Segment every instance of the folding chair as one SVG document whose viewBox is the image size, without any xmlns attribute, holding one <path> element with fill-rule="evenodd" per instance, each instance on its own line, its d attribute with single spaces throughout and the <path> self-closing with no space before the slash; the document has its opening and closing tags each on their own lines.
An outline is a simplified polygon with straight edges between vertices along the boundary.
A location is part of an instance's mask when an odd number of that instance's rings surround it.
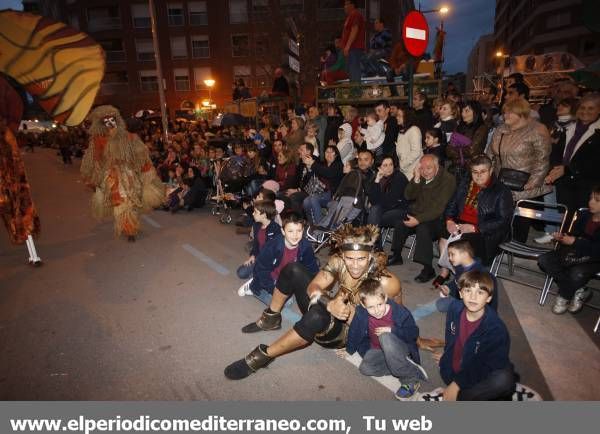
<svg viewBox="0 0 600 434">
<path fill-rule="evenodd" d="M 547 276 L 542 292 L 540 296 L 539 304 L 543 306 L 545 303 L 553 282 L 553 278 Z M 579 208 L 571 220 L 567 231 L 565 232 L 569 233 L 572 231 L 577 220 L 585 210 L 586 212 L 588 208 Z M 555 247 L 558 248 L 558 242 Z"/>
<path fill-rule="evenodd" d="M 394 228 L 392 227 L 383 227 L 381 230 L 382 248 L 384 248 L 389 239 L 390 244 L 393 238 Z M 407 256 L 407 260 L 411 259 L 416 243 L 416 235 L 412 234 L 406 239 L 409 246 L 409 252 Z M 405 248 L 406 246 L 407 244 L 405 244 Z"/>
<path fill-rule="evenodd" d="M 594 328 L 594 333 L 597 333 L 600 327 L 600 314 L 599 317 Z"/>
<path fill-rule="evenodd" d="M 537 260 L 543 254 L 553 250 L 551 249 L 533 246 L 514 240 L 514 222 L 517 217 L 529 218 L 529 219 L 546 223 L 551 223 L 559 225 L 560 231 L 563 231 L 567 215 L 567 206 L 560 204 L 545 204 L 544 202 L 528 200 L 519 200 L 516 204 L 511 221 L 510 228 L 510 240 L 499 245 L 500 252 L 494 259 L 490 271 L 494 276 L 538 289 L 542 289 L 542 295 L 551 282 L 551 278 L 546 273 L 543 286 L 540 288 L 536 285 L 521 281 L 515 279 L 507 276 L 499 276 L 499 269 L 505 255 L 507 255 L 507 263 L 509 276 L 514 275 L 514 256 L 522 257 L 526 259 Z M 539 207 L 540 209 L 531 208 L 531 206 Z M 555 243 L 554 250 L 557 247 Z"/>
</svg>

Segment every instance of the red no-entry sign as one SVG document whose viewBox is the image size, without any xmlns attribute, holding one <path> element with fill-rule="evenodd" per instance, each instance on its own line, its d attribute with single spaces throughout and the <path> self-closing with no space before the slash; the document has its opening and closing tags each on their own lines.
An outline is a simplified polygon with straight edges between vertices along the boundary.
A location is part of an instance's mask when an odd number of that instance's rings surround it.
<svg viewBox="0 0 600 434">
<path fill-rule="evenodd" d="M 404 20 L 403 24 L 402 35 L 405 46 L 408 52 L 413 56 L 418 57 L 424 54 L 427 48 L 428 43 L 429 31 L 428 25 L 424 15 L 420 12 L 416 11 L 411 11 Z"/>
</svg>

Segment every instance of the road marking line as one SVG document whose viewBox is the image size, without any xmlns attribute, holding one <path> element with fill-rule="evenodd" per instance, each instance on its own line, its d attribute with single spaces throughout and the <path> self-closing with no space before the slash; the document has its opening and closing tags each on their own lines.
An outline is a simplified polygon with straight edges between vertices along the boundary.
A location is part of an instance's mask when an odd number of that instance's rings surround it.
<svg viewBox="0 0 600 434">
<path fill-rule="evenodd" d="M 215 271 L 220 274 L 226 276 L 230 274 L 230 271 L 226 268 L 196 248 L 189 244 L 183 244 L 182 248 L 192 255 L 198 259 L 203 262 Z"/>
<path fill-rule="evenodd" d="M 426 30 L 408 27 L 406 29 L 406 37 L 409 38 L 422 40 L 426 40 Z"/>
<path fill-rule="evenodd" d="M 142 219 L 150 225 L 154 227 L 155 228 L 161 228 L 162 226 L 160 224 L 150 217 L 145 215 L 142 215 Z"/>
</svg>

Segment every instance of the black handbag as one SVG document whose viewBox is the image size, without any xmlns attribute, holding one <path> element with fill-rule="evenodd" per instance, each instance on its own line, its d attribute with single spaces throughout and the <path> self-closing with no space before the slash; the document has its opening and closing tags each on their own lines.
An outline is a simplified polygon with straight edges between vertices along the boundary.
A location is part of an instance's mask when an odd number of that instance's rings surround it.
<svg viewBox="0 0 600 434">
<path fill-rule="evenodd" d="M 513 191 L 523 191 L 526 184 L 530 178 L 530 174 L 527 172 L 515 169 L 507 168 L 501 168 L 500 172 L 498 177 L 501 182 Z M 504 134 L 501 134 L 501 137 L 499 145 L 498 154 L 500 162 L 500 166 L 502 167 L 501 147 Z"/>
</svg>

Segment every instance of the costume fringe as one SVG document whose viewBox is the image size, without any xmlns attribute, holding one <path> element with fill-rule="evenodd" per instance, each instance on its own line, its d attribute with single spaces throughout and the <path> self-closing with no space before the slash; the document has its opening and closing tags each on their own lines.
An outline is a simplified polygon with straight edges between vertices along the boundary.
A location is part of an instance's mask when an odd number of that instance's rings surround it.
<svg viewBox="0 0 600 434">
<path fill-rule="evenodd" d="M 165 186 L 158 177 L 153 167 L 149 170 L 141 173 L 143 194 L 142 201 L 142 208 L 146 211 L 159 207 L 163 203 L 165 196 Z"/>
<path fill-rule="evenodd" d="M 140 223 L 138 214 L 129 203 L 124 203 L 115 207 L 114 208 L 114 217 L 115 223 L 114 227 L 116 236 L 119 237 L 120 235 L 131 236 L 136 236 L 140 229 Z"/>
</svg>

